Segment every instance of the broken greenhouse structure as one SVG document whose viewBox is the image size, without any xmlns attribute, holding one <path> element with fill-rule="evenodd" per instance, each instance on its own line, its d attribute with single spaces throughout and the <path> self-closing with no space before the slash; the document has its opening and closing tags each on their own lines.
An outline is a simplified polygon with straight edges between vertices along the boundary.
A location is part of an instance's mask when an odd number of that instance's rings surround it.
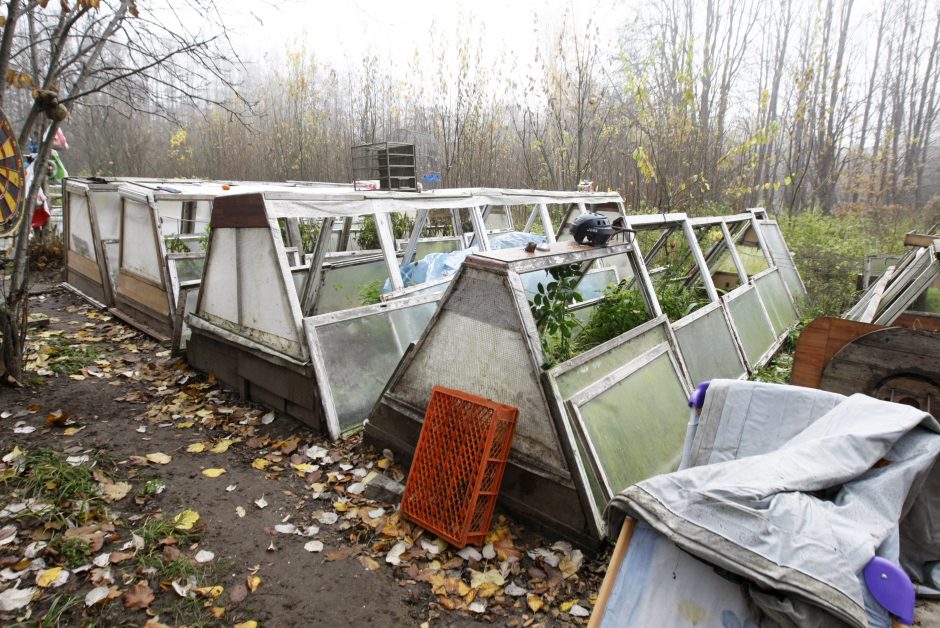
<svg viewBox="0 0 940 628">
<path fill-rule="evenodd" d="M 619 491 L 644 478 L 676 469 L 686 430 L 686 402 L 693 383 L 718 376 L 740 378 L 765 364 L 797 320 L 797 306 L 805 291 L 777 224 L 760 209 L 731 216 L 691 219 L 683 214 L 627 215 L 621 202 L 611 214 L 613 224 L 636 231 L 635 238 L 624 232 L 608 246 L 591 248 L 561 237 L 574 212 L 564 220 L 556 241 L 545 251 L 516 248 L 481 252 L 466 259 L 414 348 L 405 354 L 366 423 L 365 440 L 379 449 L 387 447 L 411 458 L 432 387 L 439 384 L 519 407 L 519 418 L 501 493 L 502 503 L 518 514 L 588 545 L 605 536 L 604 507 Z M 578 319 L 570 334 L 554 333 L 546 309 L 557 319 L 558 298 L 568 315 Z M 668 249 L 672 260 L 659 259 Z"/>
<path fill-rule="evenodd" d="M 243 396 L 294 417 L 336 438 L 361 426 L 408 346 L 419 338 L 462 259 L 474 251 L 486 251 L 503 246 L 520 247 L 529 241 L 555 240 L 550 215 L 552 208 L 618 207 L 618 194 L 523 191 L 490 189 L 438 190 L 423 193 L 384 191 L 298 189 L 221 197 L 213 204 L 208 251 L 200 294 L 187 320 L 193 332 L 186 351 L 191 366 L 213 373 Z M 291 265 L 286 253 L 278 221 L 299 220 L 317 234 L 311 252 L 301 264 Z"/>
<path fill-rule="evenodd" d="M 100 307 L 106 307 L 117 317 L 161 341 L 172 341 L 173 350 L 183 350 L 189 334 L 184 317 L 194 305 L 201 281 L 212 201 L 219 196 L 251 190 L 328 184 L 274 184 L 188 180 L 89 177 L 66 179 L 63 184 L 65 227 L 66 286 Z M 294 233 L 293 243 L 284 250 L 297 263 L 300 236 Z"/>
</svg>

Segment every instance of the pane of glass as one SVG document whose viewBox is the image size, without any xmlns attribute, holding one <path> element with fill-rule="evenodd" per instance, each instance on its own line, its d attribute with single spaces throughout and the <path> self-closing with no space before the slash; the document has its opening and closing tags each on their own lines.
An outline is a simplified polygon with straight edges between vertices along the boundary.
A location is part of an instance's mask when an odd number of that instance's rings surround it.
<svg viewBox="0 0 940 628">
<path fill-rule="evenodd" d="M 69 249 L 91 260 L 98 260 L 94 247 L 87 201 L 86 197 L 74 193 L 70 197 L 69 216 L 69 232 L 70 236 Z"/>
<path fill-rule="evenodd" d="M 755 233 L 749 222 L 745 223 L 740 223 L 735 234 L 733 234 L 736 249 L 743 265 L 747 276 L 751 277 L 769 268 L 766 258 L 760 247 Z"/>
<path fill-rule="evenodd" d="M 750 288 L 735 297 L 727 302 L 728 311 L 737 331 L 746 356 L 751 366 L 757 365 L 759 360 L 775 342 L 776 337 L 763 311 L 755 289 Z"/>
<path fill-rule="evenodd" d="M 762 232 L 768 247 L 783 280 L 789 289 L 790 293 L 798 298 L 805 293 L 797 271 L 790 256 L 779 226 L 774 222 L 761 222 Z M 883 273 L 884 267 L 878 272 L 878 276 Z"/>
<path fill-rule="evenodd" d="M 296 293 L 300 297 L 303 292 L 303 285 L 307 275 L 308 275 L 308 267 L 300 267 L 298 268 L 291 269 L 291 275 Z"/>
<path fill-rule="evenodd" d="M 666 351 L 634 373 L 584 404 L 579 409 L 586 431 L 614 493 L 618 492 L 637 482 L 657 474 L 673 471 L 679 464 L 688 420 L 687 398 L 680 378 Z"/>
<path fill-rule="evenodd" d="M 123 218 L 123 240 L 121 244 L 121 268 L 132 272 L 156 283 L 162 283 L 160 268 L 161 260 L 158 259 L 157 249 L 158 245 L 154 238 L 154 232 L 150 215 L 150 208 L 146 205 L 125 199 Z"/>
<path fill-rule="evenodd" d="M 493 206 L 489 208 L 488 216 L 485 221 L 485 225 L 488 230 L 509 230 L 513 228 L 507 212 L 505 206 Z"/>
<path fill-rule="evenodd" d="M 755 280 L 755 284 L 770 317 L 775 333 L 778 337 L 792 324 L 797 320 L 798 316 L 788 294 L 779 271 L 774 271 Z"/>
<path fill-rule="evenodd" d="M 321 285 L 315 313 L 320 314 L 343 310 L 363 305 L 364 293 L 380 291 L 389 277 L 384 259 L 372 259 L 334 266 L 325 264 L 321 273 Z"/>
<path fill-rule="evenodd" d="M 418 339 L 437 307 L 436 301 L 379 312 L 354 319 L 318 326 L 314 332 L 318 337 L 327 373 L 316 375 L 325 377 L 332 393 L 341 432 L 360 426 L 374 405 L 408 345 Z"/>
<path fill-rule="evenodd" d="M 666 341 L 667 335 L 664 325 L 658 325 L 639 336 L 617 346 L 581 365 L 558 375 L 556 379 L 559 391 L 563 399 L 568 400 L 575 394 L 611 373 L 623 365 L 641 355 L 652 348 Z"/>
<path fill-rule="evenodd" d="M 176 259 L 172 260 L 176 267 L 177 277 L 180 282 L 195 280 L 201 280 L 205 263 L 205 258 L 197 258 L 193 259 Z"/>
<path fill-rule="evenodd" d="M 721 308 L 716 309 L 674 330 L 680 350 L 685 362 L 693 384 L 698 384 L 716 378 L 737 378 L 745 373 L 745 368 L 738 353 L 732 333 Z"/>
<path fill-rule="evenodd" d="M 932 283 L 914 302 L 908 310 L 909 313 L 927 313 L 940 314 L 940 278 Z"/>
<path fill-rule="evenodd" d="M 419 240 L 416 248 L 415 259 L 420 260 L 430 253 L 447 253 L 459 250 L 463 247 L 460 238 L 454 237 L 446 239 Z M 407 248 L 407 242 L 403 242 L 401 249 Z"/>
</svg>

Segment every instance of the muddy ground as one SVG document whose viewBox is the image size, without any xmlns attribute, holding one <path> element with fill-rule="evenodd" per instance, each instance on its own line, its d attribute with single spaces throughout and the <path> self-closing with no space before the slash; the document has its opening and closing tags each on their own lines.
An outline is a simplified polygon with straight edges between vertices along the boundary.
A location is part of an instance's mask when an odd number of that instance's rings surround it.
<svg viewBox="0 0 940 628">
<path fill-rule="evenodd" d="M 586 556 L 570 545 L 529 533 L 510 518 L 498 512 L 484 552 L 459 552 L 397 517 L 397 498 L 361 491 L 371 473 L 403 480 L 401 469 L 386 455 L 363 448 L 357 438 L 334 444 L 289 419 L 240 402 L 208 376 L 191 371 L 163 347 L 58 287 L 33 297 L 32 310 L 49 316 L 49 326 L 32 330 L 26 387 L 0 390 L 0 590 L 0 620 L 4 625 L 85 626 L 116 625 L 331 626 L 506 625 L 527 626 L 585 624 L 610 554 Z M 63 474 L 37 488 L 44 497 L 30 502 L 22 478 L 36 475 L 42 459 L 60 471 L 77 470 L 92 482 L 93 508 L 71 495 Z M 938 607 L 919 605 L 917 625 L 940 626 Z M 34 591 L 10 603 L 8 583 Z M 54 504 L 56 509 L 30 514 L 39 502 Z M 68 529 L 82 533 L 67 542 Z"/>
<path fill-rule="evenodd" d="M 95 471 L 103 484 L 129 483 L 127 495 L 106 504 L 107 514 L 90 523 L 115 525 L 99 549 L 69 561 L 46 548 L 27 566 L 28 542 L 60 547 L 54 539 L 63 531 L 43 524 L 42 517 L 19 519 L 16 540 L 5 545 L 0 529 L 0 564 L 28 586 L 55 564 L 72 571 L 63 585 L 40 587 L 29 605 L 0 615 L 0 621 L 68 625 L 159 625 L 334 625 L 470 625 L 474 624 L 533 625 L 585 623 L 608 556 L 585 557 L 569 545 L 532 535 L 499 512 L 494 520 L 490 551 L 463 558 L 434 537 L 398 518 L 395 501 L 372 500 L 360 493 L 363 476 L 375 472 L 402 480 L 401 470 L 380 452 L 366 450 L 356 437 L 336 445 L 289 419 L 243 403 L 207 376 L 193 372 L 161 346 L 62 289 L 55 288 L 33 298 L 32 311 L 50 316 L 50 326 L 30 332 L 29 380 L 23 389 L 0 389 L 0 456 L 17 448 L 28 455 L 47 448 Z M 187 509 L 199 515 L 193 530 L 171 530 L 181 538 L 122 550 L 149 520 L 173 521 Z M 145 608 L 126 592 L 143 581 L 155 597 Z M 0 509 L 24 497 L 0 483 Z M 204 564 L 192 560 L 201 549 L 215 554 Z M 110 595 L 101 601 L 85 597 L 95 588 Z M 105 579 L 97 566 L 96 558 L 112 572 Z M 398 546 L 407 550 L 396 560 L 393 551 Z M 133 553 L 116 563 L 113 556 Z M 156 555 L 163 567 L 152 568 Z"/>
</svg>

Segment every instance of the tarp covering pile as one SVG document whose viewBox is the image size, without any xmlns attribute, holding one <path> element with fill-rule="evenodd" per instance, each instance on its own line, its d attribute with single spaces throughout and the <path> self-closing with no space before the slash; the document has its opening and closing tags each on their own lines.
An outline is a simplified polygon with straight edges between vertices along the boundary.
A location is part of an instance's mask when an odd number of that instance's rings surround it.
<svg viewBox="0 0 940 628">
<path fill-rule="evenodd" d="M 915 581 L 937 589 L 940 565 L 940 468 L 933 468 L 940 448 L 940 426 L 932 416 L 914 408 L 858 395 L 849 397 L 796 387 L 716 379 L 710 386 L 692 447 L 691 465 L 686 469 L 645 480 L 618 494 L 607 511 L 614 530 L 626 514 L 645 522 L 691 555 L 746 579 L 748 595 L 762 626 L 892 625 L 884 610 L 870 597 L 861 572 L 875 554 L 902 565 Z"/>
</svg>

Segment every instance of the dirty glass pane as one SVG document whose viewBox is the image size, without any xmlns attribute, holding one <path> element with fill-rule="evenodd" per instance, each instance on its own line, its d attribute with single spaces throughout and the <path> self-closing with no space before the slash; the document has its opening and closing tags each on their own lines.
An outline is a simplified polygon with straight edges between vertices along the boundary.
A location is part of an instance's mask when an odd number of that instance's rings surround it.
<svg viewBox="0 0 940 628">
<path fill-rule="evenodd" d="M 387 310 L 349 320 L 317 326 L 314 332 L 319 340 L 322 361 L 328 372 L 316 374 L 324 378 L 332 393 L 341 432 L 360 426 L 374 405 L 408 345 L 418 340 L 437 306 L 436 301 Z"/>
<path fill-rule="evenodd" d="M 315 314 L 322 314 L 360 306 L 363 302 L 363 292 L 375 288 L 381 290 L 388 278 L 387 270 L 384 259 L 373 259 L 337 264 L 325 264 L 321 273 L 321 286 L 317 302 Z"/>
<path fill-rule="evenodd" d="M 623 343 L 592 359 L 557 376 L 556 381 L 562 398 L 566 400 L 640 355 L 667 340 L 667 333 L 664 325 L 658 325 L 639 336 Z"/>
<path fill-rule="evenodd" d="M 447 253 L 459 250 L 462 248 L 461 238 L 456 237 L 445 239 L 419 240 L 416 248 L 415 259 L 420 260 L 430 253 Z M 407 245 L 406 241 L 402 246 L 403 250 Z"/>
<path fill-rule="evenodd" d="M 501 231 L 513 229 L 509 215 L 504 206 L 491 206 L 489 210 L 487 217 L 484 224 L 488 230 L 497 230 Z"/>
<path fill-rule="evenodd" d="M 679 464 L 688 420 L 687 398 L 680 377 L 666 352 L 599 395 L 582 405 L 579 409 L 585 430 L 614 493 L 618 492 L 637 482 L 657 474 L 673 471 Z"/>
<path fill-rule="evenodd" d="M 746 370 L 738 353 L 732 333 L 721 308 L 716 308 L 710 312 L 674 330 L 679 347 L 694 385 L 716 378 L 727 378 L 734 379 L 744 374 Z"/>
<path fill-rule="evenodd" d="M 766 258 L 759 245 L 755 232 L 751 227 L 750 223 L 741 223 L 742 225 L 737 231 L 743 231 L 743 235 L 739 237 L 735 235 L 735 246 L 748 277 L 755 275 L 769 268 Z"/>
<path fill-rule="evenodd" d="M 292 279 L 296 293 L 299 297 L 302 295 L 304 282 L 308 273 L 308 267 L 299 267 L 290 269 Z"/>
<path fill-rule="evenodd" d="M 798 297 L 804 295 L 804 290 L 798 274 L 783 238 L 779 225 L 774 222 L 761 222 L 763 236 L 778 269 L 791 294 Z M 884 273 L 884 267 L 878 274 Z"/>
<path fill-rule="evenodd" d="M 767 310 L 774 328 L 775 335 L 779 336 L 792 324 L 797 321 L 798 317 L 779 272 L 775 271 L 754 280 L 756 287 Z"/>
<path fill-rule="evenodd" d="M 940 279 L 933 282 L 914 302 L 908 310 L 907 313 L 925 313 L 937 315 L 940 314 Z"/>
<path fill-rule="evenodd" d="M 195 311 L 199 293 L 199 288 L 183 289 L 183 297 L 185 300 L 184 315 L 182 321 L 182 331 L 181 335 L 180 350 L 185 348 L 191 336 L 191 329 L 187 322 L 187 314 Z"/>
<path fill-rule="evenodd" d="M 121 269 L 129 271 L 159 284 L 163 282 L 160 269 L 162 260 L 158 259 L 157 248 L 149 207 L 143 204 L 125 200 L 123 218 L 123 240 L 121 244 Z"/>
<path fill-rule="evenodd" d="M 774 343 L 776 338 L 769 322 L 762 308 L 755 289 L 751 287 L 727 302 L 728 311 L 736 328 L 746 356 L 751 366 L 757 365 L 758 361 Z"/>
<path fill-rule="evenodd" d="M 171 261 L 175 264 L 178 280 L 182 282 L 202 279 L 204 264 L 205 266 L 205 258 L 197 258 L 193 259 L 175 259 Z"/>
<path fill-rule="evenodd" d="M 594 269 L 583 276 L 577 287 L 577 290 L 585 300 L 594 299 L 603 296 L 604 292 L 608 285 L 617 283 L 619 280 L 615 267 Z"/>
<path fill-rule="evenodd" d="M 92 233 L 87 201 L 86 197 L 73 193 L 70 197 L 69 212 L 69 233 L 70 237 L 69 248 L 81 255 L 92 260 L 97 260 Z"/>
</svg>

